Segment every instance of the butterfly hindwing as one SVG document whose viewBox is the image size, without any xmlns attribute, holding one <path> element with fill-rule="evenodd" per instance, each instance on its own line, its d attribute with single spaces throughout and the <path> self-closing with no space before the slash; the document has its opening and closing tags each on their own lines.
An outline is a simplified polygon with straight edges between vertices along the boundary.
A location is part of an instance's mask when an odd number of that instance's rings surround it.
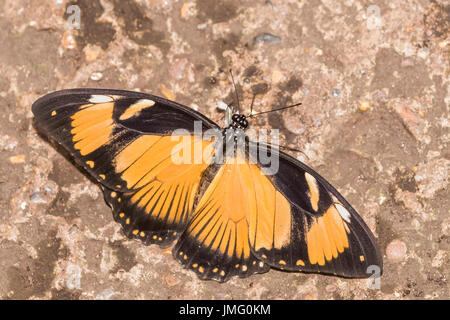
<svg viewBox="0 0 450 320">
<path fill-rule="evenodd" d="M 255 240 L 250 239 L 254 253 L 260 259 L 271 266 L 285 270 L 325 273 L 348 277 L 370 277 L 368 266 L 375 265 L 382 271 L 382 260 L 380 252 L 373 235 L 359 215 L 337 191 L 317 173 L 302 163 L 282 152 L 279 152 L 279 167 L 275 174 L 270 176 L 255 178 L 255 184 L 265 185 L 269 191 L 272 187 L 276 194 L 274 206 L 281 206 L 285 208 L 281 211 L 274 211 L 273 218 L 274 223 L 270 223 L 269 213 L 261 214 L 262 207 L 257 209 L 252 217 L 255 222 L 250 227 L 250 233 L 255 235 Z M 261 234 L 267 233 L 271 226 L 274 231 L 274 241 L 270 241 L 271 232 L 264 238 Z M 275 241 L 280 235 L 284 235 L 282 241 Z M 267 151 L 267 147 L 261 145 L 259 147 Z M 276 225 L 275 221 L 283 221 Z M 263 229 L 264 223 L 269 225 Z M 258 237 L 264 240 L 258 242 Z"/>
<path fill-rule="evenodd" d="M 185 231 L 181 236 L 173 252 L 175 257 L 188 268 L 194 270 L 201 278 L 223 281 L 234 275 L 243 277 L 268 271 L 270 267 L 288 271 L 299 271 L 332 274 L 347 277 L 368 277 L 367 268 L 371 265 L 377 265 L 381 270 L 382 266 L 381 255 L 371 232 L 353 208 L 345 201 L 341 195 L 313 170 L 286 154 L 273 150 L 279 157 L 279 169 L 272 175 L 265 175 L 262 170 L 264 166 L 255 161 L 251 162 L 238 150 L 236 156 L 228 158 L 202 196 Z M 265 147 L 250 143 L 261 151 Z"/>
<path fill-rule="evenodd" d="M 76 89 L 57 92 L 43 97 L 32 104 L 38 128 L 66 149 L 102 186 L 106 202 L 112 207 L 115 219 L 121 223 L 126 234 L 130 237 L 138 238 L 148 244 L 155 243 L 166 245 L 178 236 L 184 228 L 193 209 L 194 201 L 203 172 L 208 166 L 213 153 L 211 148 L 201 154 L 205 156 L 199 163 L 187 158 L 187 163 L 174 163 L 172 156 L 197 148 L 203 151 L 213 142 L 203 140 L 193 134 L 195 121 L 199 122 L 201 130 L 217 127 L 213 122 L 200 114 L 188 108 L 155 96 L 132 92 L 113 90 L 85 89 Z M 183 129 L 187 136 L 170 136 L 177 129 Z"/>
<path fill-rule="evenodd" d="M 181 236 L 173 251 L 174 257 L 188 268 L 194 270 L 200 278 L 217 280 L 223 282 L 234 276 L 246 277 L 252 274 L 266 272 L 270 269 L 268 265 L 256 257 L 251 250 L 249 240 L 248 213 L 255 210 L 255 199 L 252 190 L 253 185 L 249 164 L 242 160 L 242 156 L 238 154 L 236 157 L 231 157 L 222 165 L 202 196 L 185 231 Z"/>
</svg>

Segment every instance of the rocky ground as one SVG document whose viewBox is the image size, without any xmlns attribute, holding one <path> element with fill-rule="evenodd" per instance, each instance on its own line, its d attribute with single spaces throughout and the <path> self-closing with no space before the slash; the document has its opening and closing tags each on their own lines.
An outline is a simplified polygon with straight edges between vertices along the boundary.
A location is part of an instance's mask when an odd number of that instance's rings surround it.
<svg viewBox="0 0 450 320">
<path fill-rule="evenodd" d="M 258 1 L 78 0 L 2 0 L 0 6 L 0 209 L 0 299 L 393 299 L 449 299 L 450 217 L 449 176 L 450 166 L 449 79 L 449 33 L 450 5 L 448 0 L 346 1 L 262 0 Z M 216 105 L 233 102 L 233 90 L 228 70 L 234 71 L 243 107 L 248 109 L 254 91 L 258 93 L 254 109 L 262 111 L 302 101 L 301 107 L 259 117 L 251 123 L 254 128 L 279 128 L 283 145 L 302 150 L 292 154 L 315 169 L 330 181 L 359 212 L 377 237 L 384 257 L 384 270 L 379 289 L 369 289 L 365 280 L 275 271 L 243 279 L 235 278 L 224 284 L 199 280 L 172 258 L 170 251 L 128 240 L 114 221 L 99 188 L 36 133 L 33 123 L 31 103 L 42 95 L 58 89 L 80 87 L 118 88 L 143 91 L 172 99 L 198 110 L 220 123 L 223 114 Z"/>
</svg>

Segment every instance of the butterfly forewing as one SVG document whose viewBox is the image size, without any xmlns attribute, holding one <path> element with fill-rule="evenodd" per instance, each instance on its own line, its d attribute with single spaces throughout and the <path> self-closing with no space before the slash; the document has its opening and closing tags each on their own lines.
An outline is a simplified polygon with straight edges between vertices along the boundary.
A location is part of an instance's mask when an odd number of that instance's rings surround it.
<svg viewBox="0 0 450 320">
<path fill-rule="evenodd" d="M 172 155 L 181 152 L 179 147 L 190 149 L 198 148 L 202 151 L 212 143 L 194 135 L 194 120 L 200 123 L 202 129 L 217 127 L 212 121 L 190 109 L 158 97 L 137 93 L 113 90 L 78 89 L 58 92 L 45 96 L 34 103 L 32 108 L 38 127 L 52 139 L 63 146 L 103 187 L 106 202 L 112 207 L 114 218 L 121 223 L 127 236 L 138 238 L 148 244 L 155 243 L 166 245 L 178 237 L 183 230 L 193 209 L 194 201 L 203 172 L 209 166 L 213 152 L 201 152 L 205 157 L 195 164 L 192 158 L 185 163 L 176 164 L 172 160 Z M 170 134 L 177 129 L 183 129 L 189 135 L 174 139 Z"/>
</svg>

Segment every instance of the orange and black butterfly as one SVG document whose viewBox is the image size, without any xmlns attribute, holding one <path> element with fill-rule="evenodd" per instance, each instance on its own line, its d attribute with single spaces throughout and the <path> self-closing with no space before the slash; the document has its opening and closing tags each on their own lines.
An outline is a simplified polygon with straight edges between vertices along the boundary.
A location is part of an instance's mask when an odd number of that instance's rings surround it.
<svg viewBox="0 0 450 320">
<path fill-rule="evenodd" d="M 186 267 L 196 272 L 201 279 L 213 279 L 223 282 L 234 276 L 246 277 L 252 274 L 267 272 L 271 267 L 283 270 L 323 273 L 347 277 L 369 277 L 368 266 L 376 265 L 381 274 L 382 258 L 374 236 L 358 214 L 342 196 L 320 175 L 294 158 L 272 146 L 244 139 L 244 147 L 233 147 L 233 152 L 226 151 L 222 162 L 216 161 L 218 154 L 228 143 L 237 141 L 238 133 L 247 128 L 248 124 L 245 116 L 237 113 L 229 117 L 225 128 L 221 128 L 214 122 L 198 112 L 177 103 L 149 94 L 116 90 L 92 89 L 74 89 L 55 92 L 38 99 L 32 107 L 38 129 L 64 147 L 77 162 L 101 185 L 106 202 L 112 208 L 114 219 L 122 225 L 125 234 L 131 238 L 139 239 L 146 244 L 156 244 L 167 248 L 174 240 L 173 256 Z M 269 166 L 253 156 L 262 152 L 277 156 L 279 163 L 277 171 L 269 175 L 262 172 Z M 186 160 L 192 160 L 195 149 L 202 154 L 201 160 L 174 162 L 174 153 Z M 212 129 L 220 132 L 212 140 L 198 134 Z"/>
</svg>

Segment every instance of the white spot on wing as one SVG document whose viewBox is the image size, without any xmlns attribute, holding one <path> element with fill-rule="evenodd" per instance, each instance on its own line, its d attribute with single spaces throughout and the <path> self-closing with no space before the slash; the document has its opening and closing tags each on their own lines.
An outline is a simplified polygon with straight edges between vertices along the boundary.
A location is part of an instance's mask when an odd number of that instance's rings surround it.
<svg viewBox="0 0 450 320">
<path fill-rule="evenodd" d="M 105 103 L 114 101 L 112 97 L 104 95 L 92 95 L 89 100 L 89 102 L 94 103 Z"/>
<path fill-rule="evenodd" d="M 344 220 L 348 223 L 352 222 L 350 220 L 351 216 L 347 209 L 345 207 L 338 203 L 336 203 L 334 204 L 339 213 Z"/>
</svg>

